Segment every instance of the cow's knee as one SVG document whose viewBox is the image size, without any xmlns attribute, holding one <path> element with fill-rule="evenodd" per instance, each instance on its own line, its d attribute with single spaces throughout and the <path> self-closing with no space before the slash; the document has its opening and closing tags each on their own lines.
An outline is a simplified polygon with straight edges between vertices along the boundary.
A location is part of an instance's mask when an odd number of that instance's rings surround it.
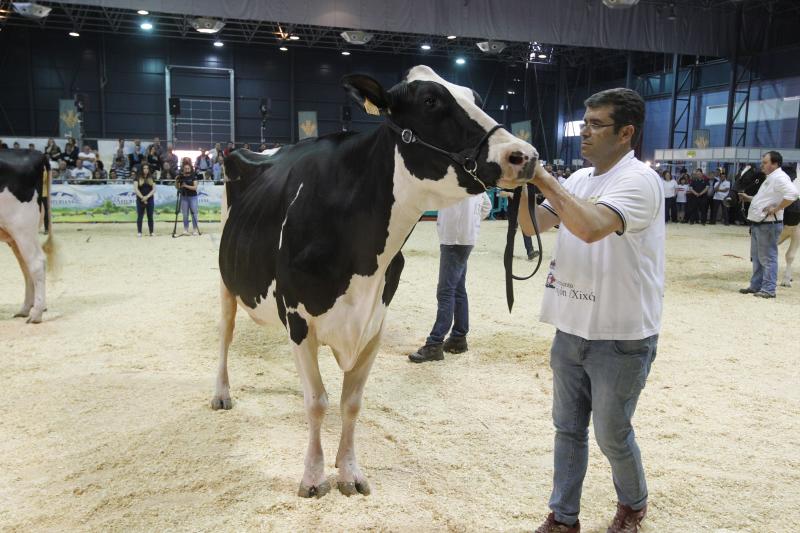
<svg viewBox="0 0 800 533">
<path fill-rule="evenodd" d="M 362 401 L 360 395 L 353 394 L 349 398 L 343 399 L 341 406 L 341 413 L 344 418 L 356 418 L 360 412 L 361 406 Z"/>
<path fill-rule="evenodd" d="M 323 418 L 327 410 L 329 403 L 327 393 L 323 392 L 322 394 L 316 395 L 309 395 L 305 402 L 308 415 L 311 419 L 318 420 Z"/>
</svg>

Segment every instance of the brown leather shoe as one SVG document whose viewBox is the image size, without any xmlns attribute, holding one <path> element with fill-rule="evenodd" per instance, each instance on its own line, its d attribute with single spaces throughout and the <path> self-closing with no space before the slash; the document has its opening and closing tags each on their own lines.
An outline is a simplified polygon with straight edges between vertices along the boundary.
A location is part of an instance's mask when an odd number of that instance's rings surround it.
<svg viewBox="0 0 800 533">
<path fill-rule="evenodd" d="M 634 510 L 630 507 L 622 504 L 618 502 L 616 514 L 611 525 L 607 528 L 607 533 L 638 533 L 640 524 L 646 516 L 647 506 L 639 510 Z"/>
<path fill-rule="evenodd" d="M 556 521 L 555 518 L 554 513 L 550 513 L 542 524 L 536 529 L 534 533 L 580 533 L 580 521 L 578 520 L 574 525 L 570 526 Z"/>
</svg>

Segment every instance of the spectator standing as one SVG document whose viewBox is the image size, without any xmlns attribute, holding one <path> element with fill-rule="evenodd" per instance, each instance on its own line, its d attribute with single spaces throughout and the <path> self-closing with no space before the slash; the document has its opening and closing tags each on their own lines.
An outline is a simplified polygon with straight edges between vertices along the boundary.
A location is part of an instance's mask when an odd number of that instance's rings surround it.
<svg viewBox="0 0 800 533">
<path fill-rule="evenodd" d="M 183 217 L 183 224 L 184 230 L 183 235 L 189 235 L 189 213 L 191 213 L 193 225 L 193 230 L 192 235 L 199 235 L 198 218 L 198 184 L 191 164 L 185 163 L 182 167 L 182 173 L 176 181 L 176 185 L 181 195 L 180 206 Z"/>
<path fill-rule="evenodd" d="M 682 174 L 676 186 L 676 196 L 677 214 L 678 220 L 682 223 L 687 223 L 687 193 L 689 188 L 687 176 Z"/>
<path fill-rule="evenodd" d="M 231 152 L 235 151 L 236 149 L 235 145 L 233 141 L 232 141 L 227 144 L 227 146 L 224 151 L 223 154 L 225 157 L 229 156 Z"/>
<path fill-rule="evenodd" d="M 708 186 L 707 180 L 700 169 L 695 169 L 693 176 L 689 184 L 688 197 L 689 223 L 691 225 L 698 221 L 703 225 L 705 225 L 706 210 Z"/>
<path fill-rule="evenodd" d="M 412 362 L 417 363 L 444 359 L 443 350 L 452 353 L 462 353 L 468 349 L 466 338 L 469 328 L 469 316 L 468 301 L 465 283 L 467 268 L 467 261 L 477 239 L 481 220 L 487 217 L 492 207 L 488 195 L 483 194 L 475 196 L 471 196 L 451 206 L 439 210 L 437 218 L 437 230 L 440 242 L 439 278 L 437 286 L 437 313 L 434 325 L 424 345 L 408 357 Z"/>
<path fill-rule="evenodd" d="M 223 184 L 223 171 L 224 159 L 221 153 L 220 153 L 215 162 L 212 169 L 214 184 Z"/>
<path fill-rule="evenodd" d="M 221 143 L 215 143 L 215 145 L 213 149 L 209 151 L 209 154 L 212 160 L 212 161 L 216 161 L 219 156 L 224 154 L 221 147 Z"/>
<path fill-rule="evenodd" d="M 138 173 L 134 182 L 134 191 L 136 195 L 137 225 L 137 236 L 142 237 L 142 221 L 146 211 L 147 217 L 149 236 L 153 236 L 154 230 L 154 205 L 155 183 L 149 171 L 149 166 L 143 165 L 142 170 Z"/>
<path fill-rule="evenodd" d="M 723 202 L 730 190 L 730 183 L 724 170 L 721 170 L 717 181 L 714 186 L 712 201 L 710 224 L 715 224 L 719 215 L 721 214 L 725 226 L 730 225 L 729 209 L 724 206 Z"/>
<path fill-rule="evenodd" d="M 197 174 L 200 179 L 205 179 L 211 172 L 213 164 L 211 159 L 207 153 L 205 149 L 201 149 L 201 153 L 197 158 L 195 162 L 195 169 Z"/>
<path fill-rule="evenodd" d="M 670 219 L 673 223 L 677 223 L 677 207 L 676 192 L 677 184 L 673 178 L 671 172 L 668 170 L 663 172 L 665 207 L 665 222 L 670 222 Z"/>
</svg>

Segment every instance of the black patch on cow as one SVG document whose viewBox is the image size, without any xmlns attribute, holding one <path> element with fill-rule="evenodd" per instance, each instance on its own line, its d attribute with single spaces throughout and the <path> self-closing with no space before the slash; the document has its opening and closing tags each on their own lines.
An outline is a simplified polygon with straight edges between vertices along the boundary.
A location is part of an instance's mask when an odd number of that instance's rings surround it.
<svg viewBox="0 0 800 533">
<path fill-rule="evenodd" d="M 41 152 L 18 149 L 0 149 L 0 193 L 7 188 L 19 202 L 31 202 L 36 191 L 39 205 L 42 205 L 43 179 L 44 172 L 49 170 L 49 161 Z"/>
<path fill-rule="evenodd" d="M 286 316 L 286 309 L 281 296 L 280 298 L 276 291 L 273 291 L 273 296 L 276 302 L 279 318 L 282 323 L 285 327 L 287 323 Z"/>
<path fill-rule="evenodd" d="M 287 316 L 289 330 L 291 339 L 296 345 L 300 345 L 307 336 L 308 332 L 308 327 L 306 322 L 297 312 L 289 312 Z"/>
<path fill-rule="evenodd" d="M 227 288 L 253 309 L 264 299 L 271 283 L 277 279 L 275 289 L 287 308 L 295 308 L 302 303 L 310 314 L 318 316 L 331 308 L 338 297 L 344 294 L 353 275 L 371 276 L 378 270 L 377 258 L 385 248 L 393 197 L 394 134 L 385 127 L 367 135 L 342 133 L 305 141 L 283 148 L 273 157 L 257 156 L 245 151 L 235 151 L 225 162 L 229 188 L 236 188 L 229 203 L 230 211 L 221 237 L 219 261 L 222 278 Z"/>
<path fill-rule="evenodd" d="M 382 296 L 382 301 L 384 305 L 389 306 L 398 287 L 400 278 L 404 265 L 404 258 L 401 252 L 398 252 L 389 264 L 385 274 L 385 284 Z"/>
</svg>

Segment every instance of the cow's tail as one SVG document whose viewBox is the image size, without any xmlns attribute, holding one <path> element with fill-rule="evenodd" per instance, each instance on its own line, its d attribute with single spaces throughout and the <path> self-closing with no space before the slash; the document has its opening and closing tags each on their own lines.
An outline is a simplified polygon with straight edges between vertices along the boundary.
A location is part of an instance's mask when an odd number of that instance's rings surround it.
<svg viewBox="0 0 800 533">
<path fill-rule="evenodd" d="M 51 201 L 52 185 L 50 175 L 50 171 L 49 158 L 45 156 L 44 160 L 43 181 L 43 187 L 47 188 L 48 193 L 45 199 L 46 205 L 44 206 L 47 213 L 46 222 L 47 238 L 44 243 L 42 248 L 46 256 L 46 260 L 47 271 L 52 274 L 57 274 L 60 270 L 60 266 L 58 250 L 54 237 L 53 226 L 53 214 L 51 208 Z"/>
</svg>

